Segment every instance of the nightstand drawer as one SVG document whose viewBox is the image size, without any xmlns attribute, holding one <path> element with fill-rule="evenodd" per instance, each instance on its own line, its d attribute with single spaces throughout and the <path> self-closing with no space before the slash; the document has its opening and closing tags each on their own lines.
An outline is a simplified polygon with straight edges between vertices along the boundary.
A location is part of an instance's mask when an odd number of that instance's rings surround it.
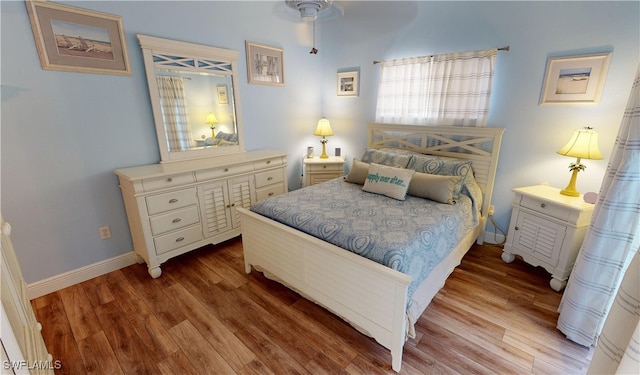
<svg viewBox="0 0 640 375">
<path fill-rule="evenodd" d="M 149 215 L 153 215 L 159 213 L 188 206 L 197 204 L 197 197 L 195 188 L 188 189 L 162 194 L 146 197 L 147 209 Z"/>
<path fill-rule="evenodd" d="M 256 188 L 259 188 L 273 184 L 283 182 L 284 178 L 282 169 L 275 169 L 277 170 L 272 170 L 255 174 L 255 180 Z"/>
<path fill-rule="evenodd" d="M 519 205 L 537 212 L 565 221 L 569 220 L 572 215 L 571 210 L 553 203 L 548 200 L 536 199 L 538 198 L 523 195 Z"/>
<path fill-rule="evenodd" d="M 308 172 L 335 172 L 342 173 L 344 168 L 342 163 L 334 163 L 330 164 L 307 164 L 307 168 Z"/>
<path fill-rule="evenodd" d="M 165 214 L 158 215 L 150 218 L 150 223 L 152 234 L 157 235 L 191 225 L 199 222 L 199 216 L 197 206 L 192 206 L 185 209 L 182 209 L 169 212 Z"/>
<path fill-rule="evenodd" d="M 162 254 L 198 241 L 203 240 L 202 228 L 198 225 L 162 236 L 156 237 L 154 239 L 157 254 Z"/>
</svg>

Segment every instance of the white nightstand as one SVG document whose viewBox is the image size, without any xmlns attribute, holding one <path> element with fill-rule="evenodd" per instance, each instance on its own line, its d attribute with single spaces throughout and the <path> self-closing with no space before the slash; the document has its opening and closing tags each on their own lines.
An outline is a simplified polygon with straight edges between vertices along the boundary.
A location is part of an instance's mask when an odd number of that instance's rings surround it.
<svg viewBox="0 0 640 375">
<path fill-rule="evenodd" d="M 502 256 L 504 262 L 509 263 L 513 261 L 516 255 L 520 255 L 527 263 L 545 268 L 552 276 L 550 283 L 552 289 L 560 291 L 565 287 L 589 224 L 595 205 L 584 202 L 583 197 L 571 197 L 560 194 L 560 189 L 544 185 L 538 185 L 513 189 L 515 196 L 507 237 Z"/>
<path fill-rule="evenodd" d="M 304 158 L 303 162 L 304 166 L 304 171 L 306 178 L 306 186 L 311 186 L 318 183 L 343 176 L 344 174 L 344 167 L 345 159 L 341 156 L 330 156 L 329 158 L 323 159 L 318 157 L 310 158 Z"/>
</svg>

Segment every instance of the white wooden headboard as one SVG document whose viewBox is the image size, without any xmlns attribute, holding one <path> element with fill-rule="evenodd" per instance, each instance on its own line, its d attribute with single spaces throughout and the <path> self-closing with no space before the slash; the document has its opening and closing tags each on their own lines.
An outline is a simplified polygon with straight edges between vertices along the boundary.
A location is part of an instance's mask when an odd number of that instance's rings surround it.
<svg viewBox="0 0 640 375">
<path fill-rule="evenodd" d="M 420 153 L 471 160 L 475 178 L 482 190 L 484 195 L 482 213 L 485 217 L 491 202 L 502 136 L 505 128 L 468 127 L 450 126 L 425 126 L 370 123 L 368 130 L 368 148 L 398 148 Z"/>
</svg>

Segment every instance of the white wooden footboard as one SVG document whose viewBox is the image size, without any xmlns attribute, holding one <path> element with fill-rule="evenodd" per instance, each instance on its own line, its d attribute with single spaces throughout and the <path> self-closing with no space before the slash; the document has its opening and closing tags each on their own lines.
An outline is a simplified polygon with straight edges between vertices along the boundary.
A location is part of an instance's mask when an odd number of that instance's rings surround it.
<svg viewBox="0 0 640 375">
<path fill-rule="evenodd" d="M 407 324 L 406 317 L 407 292 L 411 277 L 279 223 L 245 209 L 237 208 L 241 220 L 245 267 L 247 273 L 251 272 L 252 266 L 256 266 L 276 277 L 282 283 L 329 310 L 367 334 L 391 351 L 393 371 L 400 371 Z"/>
</svg>

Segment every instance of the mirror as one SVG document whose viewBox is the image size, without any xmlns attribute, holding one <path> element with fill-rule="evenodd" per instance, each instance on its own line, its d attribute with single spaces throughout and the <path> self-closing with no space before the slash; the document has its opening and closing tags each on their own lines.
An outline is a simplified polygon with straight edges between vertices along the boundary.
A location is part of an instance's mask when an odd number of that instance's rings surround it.
<svg viewBox="0 0 640 375">
<path fill-rule="evenodd" d="M 142 35 L 138 35 L 143 54 L 154 118 L 162 163 L 202 158 L 244 152 L 244 148 L 240 116 L 238 87 L 236 70 L 238 51 L 165 39 Z"/>
</svg>

